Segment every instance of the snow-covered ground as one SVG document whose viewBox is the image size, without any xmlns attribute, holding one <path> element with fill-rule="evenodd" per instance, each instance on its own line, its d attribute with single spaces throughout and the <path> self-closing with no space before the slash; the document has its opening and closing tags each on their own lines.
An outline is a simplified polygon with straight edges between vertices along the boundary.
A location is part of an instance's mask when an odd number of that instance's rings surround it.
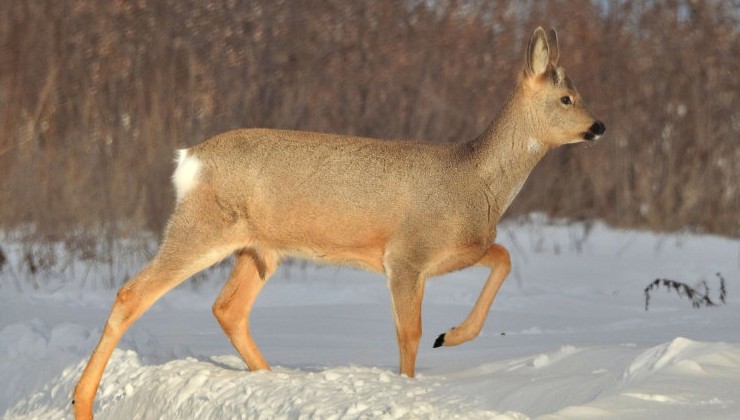
<svg viewBox="0 0 740 420">
<path fill-rule="evenodd" d="M 210 272 L 211 279 L 196 288 L 185 284 L 160 300 L 126 335 L 108 364 L 95 405 L 98 419 L 375 418 L 432 418 L 569 419 L 606 417 L 644 419 L 740 419 L 740 241 L 708 236 L 656 234 L 608 229 L 602 225 L 559 225 L 535 219 L 533 223 L 503 225 L 497 239 L 511 250 L 514 269 L 495 302 L 481 336 L 459 347 L 431 349 L 436 335 L 465 319 L 488 273 L 475 267 L 428 281 L 424 306 L 424 335 L 417 365 L 417 379 L 397 376 L 397 351 L 388 295 L 383 277 L 355 270 L 295 265 L 281 269 L 264 289 L 251 316 L 254 336 L 274 370 L 249 374 L 209 312 L 226 272 L 222 269 Z M 5 271 L 0 276 L 0 411 L 5 419 L 33 418 L 50 419 L 68 418 L 71 391 L 98 336 L 116 292 L 76 281 L 52 290 L 19 291 L 17 274 L 12 279 Z M 726 279 L 727 303 L 720 307 L 693 309 L 689 301 L 663 289 L 651 291 L 650 311 L 645 311 L 643 289 L 657 277 L 693 284 L 706 280 L 716 301 L 720 284 L 716 272 Z"/>
</svg>

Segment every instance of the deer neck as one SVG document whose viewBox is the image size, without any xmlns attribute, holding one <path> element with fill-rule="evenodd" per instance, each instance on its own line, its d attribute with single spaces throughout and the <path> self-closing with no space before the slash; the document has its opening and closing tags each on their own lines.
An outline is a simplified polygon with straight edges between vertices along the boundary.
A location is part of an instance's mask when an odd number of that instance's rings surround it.
<svg viewBox="0 0 740 420">
<path fill-rule="evenodd" d="M 489 202 L 496 221 L 502 215 L 519 192 L 532 170 L 550 148 L 537 137 L 535 129 L 537 125 L 536 117 L 525 107 L 526 98 L 521 98 L 515 93 L 485 131 L 470 144 L 478 173 L 486 185 Z"/>
</svg>

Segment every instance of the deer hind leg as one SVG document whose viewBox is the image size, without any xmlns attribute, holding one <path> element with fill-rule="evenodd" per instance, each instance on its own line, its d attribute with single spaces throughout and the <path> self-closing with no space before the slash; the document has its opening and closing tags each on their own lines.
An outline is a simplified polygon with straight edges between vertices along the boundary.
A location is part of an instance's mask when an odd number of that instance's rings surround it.
<svg viewBox="0 0 740 420">
<path fill-rule="evenodd" d="M 477 264 L 486 266 L 492 269 L 491 273 L 480 294 L 472 310 L 463 323 L 438 336 L 434 343 L 434 347 L 459 345 L 476 337 L 482 329 L 484 322 L 495 297 L 500 287 L 509 273 L 511 268 L 509 253 L 504 247 L 494 243 L 486 252 Z"/>
<path fill-rule="evenodd" d="M 416 270 L 405 268 L 394 268 L 389 271 L 388 281 L 392 303 L 392 307 L 396 328 L 400 360 L 400 373 L 411 377 L 415 377 L 415 363 L 420 339 L 422 334 L 421 311 L 425 280 Z"/>
<path fill-rule="evenodd" d="M 269 252 L 259 252 L 254 248 L 246 248 L 237 252 L 233 270 L 228 280 L 213 306 L 213 313 L 232 344 L 244 360 L 250 370 L 269 370 L 269 367 L 249 332 L 249 317 L 252 306 L 262 288 L 279 264 L 277 254 Z"/>
<path fill-rule="evenodd" d="M 105 368 L 120 339 L 133 322 L 140 316 L 163 295 L 192 275 L 214 264 L 227 256 L 240 246 L 228 246 L 223 237 L 215 236 L 211 231 L 198 235 L 199 230 L 191 226 L 183 225 L 176 228 L 169 228 L 157 254 L 142 271 L 120 288 L 117 295 L 100 340 L 93 352 L 75 388 L 73 401 L 76 420 L 92 418 L 93 401 Z"/>
</svg>

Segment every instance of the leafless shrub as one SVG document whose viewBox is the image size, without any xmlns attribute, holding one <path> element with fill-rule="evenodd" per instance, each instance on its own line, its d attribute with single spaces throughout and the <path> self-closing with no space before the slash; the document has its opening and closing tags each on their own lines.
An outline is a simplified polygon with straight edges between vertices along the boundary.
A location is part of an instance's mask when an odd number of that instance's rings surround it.
<svg viewBox="0 0 740 420">
<path fill-rule="evenodd" d="M 697 286 L 693 287 L 678 281 L 667 279 L 656 279 L 644 289 L 645 299 L 645 310 L 647 311 L 649 307 L 650 297 L 650 293 L 653 289 L 657 289 L 662 286 L 668 291 L 674 290 L 678 296 L 687 298 L 691 303 L 694 308 L 719 306 L 725 304 L 726 292 L 725 280 L 719 272 L 715 274 L 720 279 L 719 293 L 718 297 L 719 303 L 713 301 L 710 297 L 710 290 L 706 280 L 702 280 Z"/>
<path fill-rule="evenodd" d="M 8 261 L 7 257 L 5 253 L 2 248 L 1 246 L 0 249 L 0 272 L 1 274 L 3 270 Z"/>
</svg>

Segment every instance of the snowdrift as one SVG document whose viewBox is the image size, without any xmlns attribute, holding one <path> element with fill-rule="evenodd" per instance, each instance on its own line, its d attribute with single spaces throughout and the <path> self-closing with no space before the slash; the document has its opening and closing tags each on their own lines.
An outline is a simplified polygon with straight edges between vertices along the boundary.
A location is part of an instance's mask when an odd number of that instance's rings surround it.
<svg viewBox="0 0 740 420">
<path fill-rule="evenodd" d="M 413 419 L 572 419 L 601 417 L 675 419 L 740 418 L 740 281 L 740 241 L 714 237 L 616 231 L 600 226 L 536 224 L 505 226 L 498 237 L 512 252 L 514 271 L 497 298 L 481 337 L 460 347 L 431 349 L 434 337 L 465 317 L 486 277 L 486 270 L 470 269 L 428 282 L 424 310 L 424 335 L 418 362 L 419 377 L 412 379 L 396 375 L 396 349 L 387 291 L 382 277 L 354 270 L 315 267 L 281 270 L 266 287 L 255 308 L 252 323 L 256 339 L 274 371 L 248 373 L 209 313 L 221 282 L 217 277 L 197 289 L 185 286 L 166 296 L 127 333 L 109 363 L 95 405 L 97 419 L 364 418 Z M 67 288 L 35 293 L 0 287 L 0 410 L 4 419 L 71 418 L 69 407 L 72 390 L 97 339 L 116 291 Z M 727 304 L 718 307 L 694 309 L 689 302 L 663 289 L 652 294 L 649 312 L 644 310 L 644 287 L 656 278 L 673 278 L 693 285 L 705 279 L 710 285 L 717 271 L 727 280 Z"/>
</svg>

